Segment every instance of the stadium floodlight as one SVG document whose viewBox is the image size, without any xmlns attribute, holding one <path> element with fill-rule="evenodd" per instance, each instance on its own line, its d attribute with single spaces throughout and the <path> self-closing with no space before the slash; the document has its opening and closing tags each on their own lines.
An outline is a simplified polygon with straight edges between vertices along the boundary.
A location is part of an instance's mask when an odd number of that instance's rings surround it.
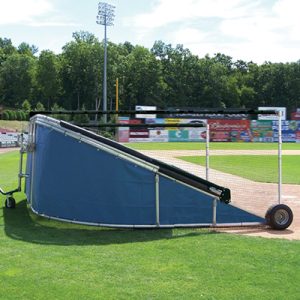
<svg viewBox="0 0 300 300">
<path fill-rule="evenodd" d="M 103 111 L 107 111 L 107 26 L 113 26 L 114 16 L 115 18 L 114 9 L 115 11 L 115 6 L 103 2 L 99 2 L 98 5 L 98 12 L 97 19 L 96 23 L 100 25 L 104 25 L 104 54 L 103 85 Z M 104 123 L 108 122 L 107 121 L 107 116 L 108 115 L 104 114 Z"/>
</svg>

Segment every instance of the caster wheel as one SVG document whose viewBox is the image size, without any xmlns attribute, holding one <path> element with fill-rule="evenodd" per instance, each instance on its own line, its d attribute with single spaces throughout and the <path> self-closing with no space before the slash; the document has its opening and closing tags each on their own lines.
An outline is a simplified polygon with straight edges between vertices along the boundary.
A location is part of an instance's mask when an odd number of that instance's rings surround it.
<svg viewBox="0 0 300 300">
<path fill-rule="evenodd" d="M 7 208 L 11 208 L 9 209 L 15 208 L 16 204 L 15 200 L 12 196 L 8 196 L 10 197 L 6 198 L 5 203 L 5 207 Z"/>
<path fill-rule="evenodd" d="M 289 227 L 291 224 L 293 220 L 293 213 L 291 209 L 286 205 L 282 204 L 278 204 L 270 207 L 267 212 L 265 217 L 266 219 L 267 225 L 268 225 L 272 228 L 278 230 L 283 230 Z"/>
</svg>

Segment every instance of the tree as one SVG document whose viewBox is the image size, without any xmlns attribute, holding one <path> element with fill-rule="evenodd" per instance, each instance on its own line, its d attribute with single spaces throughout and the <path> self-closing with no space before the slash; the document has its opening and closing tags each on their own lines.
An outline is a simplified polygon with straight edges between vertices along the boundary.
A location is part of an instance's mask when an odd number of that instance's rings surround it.
<svg viewBox="0 0 300 300">
<path fill-rule="evenodd" d="M 143 105 L 155 105 L 160 104 L 161 99 L 162 81 L 161 67 L 160 62 L 155 57 L 149 50 L 145 48 L 140 46 L 136 46 L 128 56 L 126 62 L 126 75 L 125 82 L 126 90 L 124 94 L 124 107 L 126 104 L 126 108 L 134 108 L 136 104 Z"/>
<path fill-rule="evenodd" d="M 70 115 L 57 114 L 53 114 L 52 117 L 58 119 L 68 121 L 70 120 Z M 64 108 L 60 106 L 56 103 L 55 102 L 51 108 L 51 111 L 54 112 L 58 112 L 58 111 L 60 112 L 65 110 Z"/>
<path fill-rule="evenodd" d="M 38 111 L 45 111 L 45 107 L 44 106 L 41 102 L 37 102 L 35 110 Z"/>
<path fill-rule="evenodd" d="M 16 49 L 12 44 L 11 40 L 6 38 L 1 38 L 0 36 L 0 65 L 11 55 L 15 53 L 16 53 Z"/>
<path fill-rule="evenodd" d="M 300 59 L 298 62 L 289 64 L 288 67 L 286 76 L 287 92 L 287 97 L 288 99 L 286 104 L 287 104 L 289 112 L 295 111 L 296 109 L 300 107 Z"/>
<path fill-rule="evenodd" d="M 138 45 L 134 46 L 129 42 L 121 44 L 108 43 L 107 86 L 108 108 L 114 108 L 116 78 L 119 78 L 119 85 L 120 109 L 134 108 L 135 104 L 154 105 L 162 108 L 175 107 L 245 107 L 256 108 L 260 106 L 286 106 L 289 112 L 300 106 L 300 61 L 292 63 L 274 63 L 266 62 L 261 65 L 241 60 L 233 61 L 232 57 L 222 53 L 218 53 L 211 57 L 207 55 L 201 58 L 193 54 L 181 45 L 172 46 L 161 41 L 156 41 L 151 50 Z M 88 109 L 101 109 L 102 102 L 104 46 L 103 42 L 99 42 L 93 34 L 83 31 L 73 33 L 73 40 L 64 46 L 62 54 L 56 55 L 49 50 L 43 51 L 36 58 L 37 48 L 23 41 L 16 49 L 9 38 L 0 38 L 0 105 L 6 108 L 20 108 L 26 98 L 33 107 L 41 106 L 49 108 L 53 107 L 55 102 L 60 107 L 71 109 L 80 109 L 83 105 Z"/>
<path fill-rule="evenodd" d="M 26 99 L 22 104 L 22 109 L 26 112 L 30 112 L 31 110 L 31 106 L 30 102 Z"/>
<path fill-rule="evenodd" d="M 60 70 L 59 59 L 52 51 L 46 50 L 47 51 L 42 51 L 37 62 L 37 66 L 36 77 L 37 87 L 41 92 L 42 102 L 47 108 L 49 110 L 53 102 L 57 102 L 61 93 L 61 84 L 59 74 Z"/>
<path fill-rule="evenodd" d="M 230 72 L 231 74 L 232 69 L 234 65 L 234 63 L 232 61 L 232 57 L 229 56 L 221 53 L 216 53 L 212 59 L 213 61 L 221 64 L 225 67 L 229 74 Z"/>
<path fill-rule="evenodd" d="M 22 42 L 18 47 L 17 52 L 18 50 L 18 53 L 25 55 L 33 56 L 38 52 L 38 48 L 34 45 L 29 45 L 28 43 Z"/>
<path fill-rule="evenodd" d="M 256 93 L 253 87 L 246 86 L 242 86 L 240 90 L 240 103 L 242 108 L 256 108 L 257 106 L 257 104 L 255 102 L 256 97 Z"/>
<path fill-rule="evenodd" d="M 174 106 L 182 106 L 184 107 L 194 105 L 199 99 L 199 94 L 197 90 L 198 82 L 197 84 L 199 67 L 198 64 L 198 57 L 191 54 L 189 50 L 184 48 L 182 45 L 178 45 L 174 48 L 169 44 L 165 44 L 161 41 L 157 41 L 151 50 L 154 55 L 161 64 L 162 72 L 163 76 L 162 81 L 163 82 L 162 89 L 163 99 L 165 107 Z"/>
<path fill-rule="evenodd" d="M 74 32 L 72 35 L 72 36 L 76 43 L 83 43 L 93 45 L 98 41 L 94 34 L 90 33 L 86 31 L 80 31 L 78 32 Z"/>
<path fill-rule="evenodd" d="M 213 59 L 207 56 L 205 58 L 200 60 L 200 69 L 199 71 L 200 75 L 201 89 L 199 90 L 201 102 L 201 106 L 211 108 L 223 107 L 232 106 L 228 103 L 231 101 L 227 98 L 230 95 L 226 95 L 226 91 L 232 89 L 232 82 L 230 85 L 228 82 L 228 69 L 224 64 L 217 62 Z"/>
<path fill-rule="evenodd" d="M 15 107 L 20 107 L 24 100 L 31 98 L 31 94 L 33 83 L 35 68 L 35 61 L 32 57 L 25 55 L 15 54 L 11 54 L 2 65 L 0 72 L 0 98 L 4 102 L 6 106 Z"/>
<path fill-rule="evenodd" d="M 73 118 L 73 121 L 78 124 L 84 124 L 89 123 L 90 120 L 88 114 L 75 114 Z M 81 111 L 86 111 L 86 109 L 84 105 L 83 106 L 82 104 Z"/>
<path fill-rule="evenodd" d="M 83 32 L 78 33 L 74 33 L 73 36 L 76 40 L 66 44 L 63 48 L 63 52 L 61 56 L 62 67 L 61 72 L 62 82 L 65 93 L 67 99 L 66 103 L 66 107 L 74 109 L 79 109 L 84 104 L 89 108 L 94 108 L 94 100 L 99 89 L 98 87 L 100 82 L 99 78 L 100 62 L 101 57 L 103 57 L 101 47 L 96 39 L 93 35 Z"/>
</svg>

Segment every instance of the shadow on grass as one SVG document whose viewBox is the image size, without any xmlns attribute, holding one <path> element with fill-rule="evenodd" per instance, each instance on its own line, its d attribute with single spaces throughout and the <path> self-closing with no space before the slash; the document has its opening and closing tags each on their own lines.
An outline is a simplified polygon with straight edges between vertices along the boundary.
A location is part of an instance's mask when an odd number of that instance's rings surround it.
<svg viewBox="0 0 300 300">
<path fill-rule="evenodd" d="M 144 242 L 165 239 L 172 239 L 197 235 L 212 234 L 207 230 L 183 230 L 180 234 L 176 235 L 172 229 L 148 229 L 144 230 L 138 229 L 115 229 L 100 227 L 84 226 L 56 221 L 50 220 L 34 215 L 27 206 L 26 199 L 16 204 L 16 209 L 9 209 L 3 208 L 4 224 L 5 233 L 10 238 L 27 242 L 39 244 L 65 245 L 101 245 Z"/>
</svg>

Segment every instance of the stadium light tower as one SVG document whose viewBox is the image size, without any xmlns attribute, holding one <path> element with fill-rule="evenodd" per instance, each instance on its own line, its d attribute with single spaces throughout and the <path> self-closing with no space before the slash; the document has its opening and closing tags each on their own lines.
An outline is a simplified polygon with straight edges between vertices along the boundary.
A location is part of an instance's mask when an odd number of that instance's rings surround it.
<svg viewBox="0 0 300 300">
<path fill-rule="evenodd" d="M 107 26 L 112 26 L 114 21 L 115 13 L 114 15 L 115 6 L 103 2 L 99 2 L 98 5 L 98 12 L 97 19 L 96 23 L 100 25 L 104 25 L 104 55 L 103 86 L 103 111 L 107 111 Z M 107 120 L 107 116 L 105 113 L 104 117 L 104 121 L 106 124 Z"/>
</svg>

